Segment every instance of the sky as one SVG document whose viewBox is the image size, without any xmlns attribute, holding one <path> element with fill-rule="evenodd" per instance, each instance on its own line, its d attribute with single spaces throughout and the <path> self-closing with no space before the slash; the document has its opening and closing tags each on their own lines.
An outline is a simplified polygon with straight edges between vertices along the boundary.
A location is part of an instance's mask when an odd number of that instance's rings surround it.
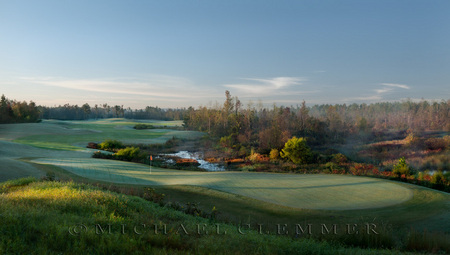
<svg viewBox="0 0 450 255">
<path fill-rule="evenodd" d="M 245 103 L 260 102 L 266 105 L 299 105 L 304 100 L 309 104 L 343 104 L 426 99 L 439 101 L 450 99 L 450 0 L 377 0 L 337 1 L 333 0 L 259 1 L 237 0 L 129 1 L 63 0 L 47 1 L 0 0 L 0 93 L 11 99 L 33 101 L 40 105 L 89 104 L 123 105 L 134 109 L 149 106 L 168 108 L 211 106 L 224 101 L 226 89 Z"/>
</svg>

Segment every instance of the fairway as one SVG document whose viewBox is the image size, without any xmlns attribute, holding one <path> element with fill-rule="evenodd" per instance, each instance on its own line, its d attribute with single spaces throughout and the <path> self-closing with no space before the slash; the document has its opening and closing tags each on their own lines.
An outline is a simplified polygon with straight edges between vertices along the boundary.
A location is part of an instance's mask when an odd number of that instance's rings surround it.
<svg viewBox="0 0 450 255">
<path fill-rule="evenodd" d="M 40 177 L 46 174 L 29 164 L 18 159 L 22 158 L 39 157 L 72 158 L 81 157 L 86 158 L 90 158 L 94 150 L 85 148 L 89 142 L 99 142 L 109 139 L 118 139 L 125 143 L 163 143 L 174 137 L 186 139 L 196 139 L 204 135 L 200 132 L 182 131 L 165 128 L 179 126 L 183 123 L 179 121 L 128 120 L 122 119 L 101 119 L 103 120 L 73 121 L 45 120 L 40 123 L 0 124 L 0 181 L 4 181 L 17 178 L 29 176 Z M 158 128 L 149 130 L 135 130 L 133 126 L 140 123 L 149 123 Z"/>
<path fill-rule="evenodd" d="M 174 137 L 185 139 L 197 139 L 205 135 L 201 132 L 189 131 L 182 131 L 169 129 L 165 128 L 182 125 L 180 121 L 136 121 L 120 119 L 107 119 L 105 120 L 77 121 L 66 121 L 46 120 L 41 123 L 16 124 L 0 125 L 0 140 L 11 140 L 17 143 L 25 144 L 44 149 L 61 150 L 73 150 L 71 151 L 84 150 L 89 141 L 98 143 L 108 139 L 116 139 L 128 144 L 148 144 L 163 143 Z M 140 123 L 149 123 L 159 128 L 144 130 L 135 130 L 133 126 Z"/>
<path fill-rule="evenodd" d="M 341 210 L 360 209 L 384 207 L 404 202 L 412 198 L 412 191 L 395 183 L 383 180 L 371 178 L 334 175 L 311 175 L 234 172 L 200 172 L 173 170 L 157 168 L 152 168 L 152 173 L 146 165 L 117 161 L 86 158 L 47 158 L 34 160 L 35 163 L 56 165 L 80 176 L 96 180 L 118 183 L 122 183 L 142 185 L 195 185 L 248 197 L 267 202 L 295 208 L 310 209 Z"/>
<path fill-rule="evenodd" d="M 137 185 L 161 186 L 168 185 L 186 185 L 203 187 L 292 208 L 334 210 L 344 210 L 378 208 L 386 207 L 402 203 L 412 198 L 413 191 L 405 186 L 399 185 L 394 182 L 374 178 L 334 175 L 314 175 L 237 172 L 198 172 L 153 168 L 151 174 L 149 167 L 141 164 L 89 158 L 93 150 L 84 148 L 88 142 L 99 142 L 106 139 L 118 139 L 127 143 L 162 143 L 174 136 L 189 139 L 199 139 L 203 134 L 199 132 L 172 130 L 164 127 L 179 126 L 181 122 L 138 121 L 121 119 L 105 119 L 103 120 L 77 121 L 60 121 L 48 120 L 40 123 L 0 125 L 0 151 L 1 175 L 4 180 L 29 175 L 38 177 L 44 174 L 31 165 L 18 159 L 23 158 L 33 158 L 33 163 L 55 165 L 80 176 L 99 181 Z M 136 130 L 132 127 L 138 123 L 149 123 L 162 128 L 145 130 Z"/>
</svg>

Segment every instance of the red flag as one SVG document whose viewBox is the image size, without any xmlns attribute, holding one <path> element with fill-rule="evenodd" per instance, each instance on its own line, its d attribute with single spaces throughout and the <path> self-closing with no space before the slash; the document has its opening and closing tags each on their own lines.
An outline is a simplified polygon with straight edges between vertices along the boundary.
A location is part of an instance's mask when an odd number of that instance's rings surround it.
<svg viewBox="0 0 450 255">
<path fill-rule="evenodd" d="M 153 158 L 152 160 L 152 155 L 150 155 L 150 159 L 152 162 Z"/>
</svg>

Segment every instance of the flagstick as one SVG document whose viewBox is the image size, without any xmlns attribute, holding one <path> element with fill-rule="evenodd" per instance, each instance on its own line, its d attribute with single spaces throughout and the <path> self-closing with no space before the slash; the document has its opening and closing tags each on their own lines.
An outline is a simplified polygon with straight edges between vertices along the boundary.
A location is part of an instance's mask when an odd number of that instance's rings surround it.
<svg viewBox="0 0 450 255">
<path fill-rule="evenodd" d="M 152 155 L 150 155 L 149 159 L 150 159 L 149 163 L 150 167 L 150 175 L 152 172 L 152 163 L 151 165 L 152 161 Z"/>
</svg>

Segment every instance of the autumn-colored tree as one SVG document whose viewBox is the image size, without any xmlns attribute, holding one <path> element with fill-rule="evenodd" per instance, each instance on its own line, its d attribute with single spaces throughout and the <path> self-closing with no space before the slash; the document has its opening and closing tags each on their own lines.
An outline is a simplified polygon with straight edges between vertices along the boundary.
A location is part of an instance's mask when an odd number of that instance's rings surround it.
<svg viewBox="0 0 450 255">
<path fill-rule="evenodd" d="M 278 150 L 279 149 L 271 149 L 270 153 L 269 154 L 270 159 L 271 161 L 275 161 L 279 159 L 280 153 Z"/>
<path fill-rule="evenodd" d="M 296 164 L 305 164 L 310 162 L 312 155 L 312 153 L 310 149 L 306 143 L 306 140 L 302 137 L 298 138 L 294 136 L 294 137 L 289 140 L 285 143 L 285 145 L 280 154 L 281 158 L 287 158 Z"/>
<path fill-rule="evenodd" d="M 39 121 L 40 113 L 36 105 L 32 100 L 28 103 L 25 101 L 21 102 L 7 99 L 3 94 L 0 101 L 0 123 L 11 123 L 30 122 L 34 122 Z"/>
</svg>

